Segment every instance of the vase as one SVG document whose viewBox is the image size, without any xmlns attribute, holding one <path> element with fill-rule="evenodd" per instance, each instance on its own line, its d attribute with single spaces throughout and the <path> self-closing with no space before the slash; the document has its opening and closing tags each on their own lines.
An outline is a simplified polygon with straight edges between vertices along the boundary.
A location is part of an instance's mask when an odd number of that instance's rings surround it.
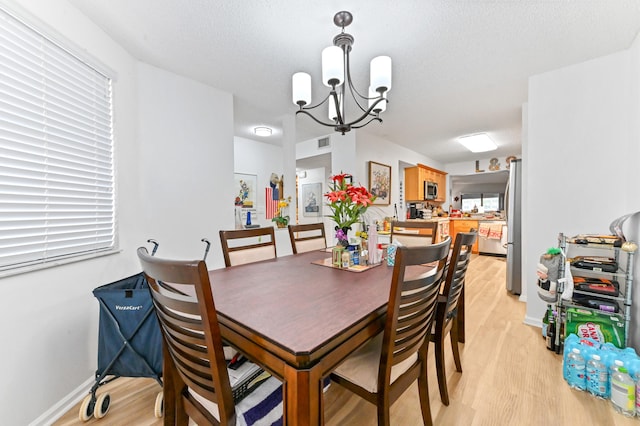
<svg viewBox="0 0 640 426">
<path fill-rule="evenodd" d="M 276 222 L 277 228 L 285 228 L 288 226 L 284 223 L 280 222 Z"/>
<path fill-rule="evenodd" d="M 335 227 L 336 233 L 336 239 L 338 240 L 337 244 L 345 248 L 349 245 L 349 240 L 348 233 L 351 229 L 351 227 L 343 227 L 341 228 L 337 226 Z"/>
</svg>

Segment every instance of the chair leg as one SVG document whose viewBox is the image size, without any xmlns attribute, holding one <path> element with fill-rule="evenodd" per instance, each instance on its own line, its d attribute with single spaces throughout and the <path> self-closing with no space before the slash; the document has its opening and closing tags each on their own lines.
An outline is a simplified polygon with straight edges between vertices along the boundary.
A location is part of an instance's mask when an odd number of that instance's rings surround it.
<svg viewBox="0 0 640 426">
<path fill-rule="evenodd" d="M 424 425 L 428 426 L 432 426 L 433 424 L 430 407 L 430 403 L 428 387 L 428 376 L 426 370 L 426 362 L 425 360 L 424 369 L 424 373 L 419 376 L 418 381 L 419 396 L 423 421 Z"/>
<path fill-rule="evenodd" d="M 457 372 L 462 372 L 462 368 L 460 354 L 459 350 L 458 335 L 458 327 L 457 322 L 454 318 L 454 322 L 450 334 L 450 338 L 452 350 Z"/>
<path fill-rule="evenodd" d="M 388 396 L 378 395 L 377 408 L 377 414 L 378 426 L 390 426 L 390 404 Z"/>
<path fill-rule="evenodd" d="M 447 388 L 446 377 L 445 365 L 444 358 L 444 336 L 440 335 L 435 339 L 435 348 L 436 366 L 438 382 L 441 400 L 444 405 L 447 406 L 449 405 L 449 400 Z"/>
</svg>

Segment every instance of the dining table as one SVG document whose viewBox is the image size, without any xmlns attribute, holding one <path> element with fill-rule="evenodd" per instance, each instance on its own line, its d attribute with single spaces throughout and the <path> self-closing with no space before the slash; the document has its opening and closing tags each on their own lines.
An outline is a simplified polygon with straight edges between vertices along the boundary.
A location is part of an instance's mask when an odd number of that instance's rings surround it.
<svg viewBox="0 0 640 426">
<path fill-rule="evenodd" d="M 283 425 L 318 425 L 323 423 L 323 380 L 351 353 L 374 336 L 383 331 L 393 268 L 384 264 L 357 271 L 330 267 L 331 249 L 291 255 L 253 263 L 208 271 L 223 339 L 283 382 Z"/>
</svg>

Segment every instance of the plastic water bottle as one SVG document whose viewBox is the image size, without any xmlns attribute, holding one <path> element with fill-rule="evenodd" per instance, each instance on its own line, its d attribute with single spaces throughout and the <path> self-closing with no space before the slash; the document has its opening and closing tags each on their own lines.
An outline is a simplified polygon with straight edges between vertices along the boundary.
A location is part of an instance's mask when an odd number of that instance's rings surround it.
<svg viewBox="0 0 640 426">
<path fill-rule="evenodd" d="M 640 417 L 640 371 L 635 375 L 636 381 L 636 412 L 635 412 L 637 417 Z"/>
<path fill-rule="evenodd" d="M 568 382 L 568 357 L 574 347 L 579 347 L 579 340 L 578 336 L 574 334 L 571 334 L 565 338 L 565 344 L 563 350 L 563 376 L 564 380 Z"/>
<path fill-rule="evenodd" d="M 631 417 L 635 415 L 635 392 L 636 394 L 635 384 L 633 380 L 629 375 L 622 361 L 616 360 L 612 376 L 611 377 L 611 401 L 612 405 L 616 411 L 626 416 Z"/>
<path fill-rule="evenodd" d="M 586 368 L 586 364 L 579 348 L 573 348 L 567 357 L 568 377 L 568 384 L 573 388 L 582 391 L 586 389 L 586 376 L 585 372 Z"/>
<path fill-rule="evenodd" d="M 587 363 L 586 366 L 587 391 L 596 397 L 604 399 L 608 397 L 608 390 L 609 386 L 608 384 L 609 374 L 606 365 L 601 360 L 601 356 L 594 353 Z"/>
</svg>

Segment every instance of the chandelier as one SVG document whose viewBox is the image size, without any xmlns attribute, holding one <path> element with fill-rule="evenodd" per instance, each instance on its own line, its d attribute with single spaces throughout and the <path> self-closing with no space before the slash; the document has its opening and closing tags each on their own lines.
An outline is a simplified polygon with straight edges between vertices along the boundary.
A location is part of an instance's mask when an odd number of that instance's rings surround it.
<svg viewBox="0 0 640 426">
<path fill-rule="evenodd" d="M 296 114 L 305 114 L 321 125 L 333 127 L 335 131 L 344 134 L 352 129 L 358 129 L 374 121 L 383 122 L 378 115 L 386 109 L 387 93 L 391 87 L 391 58 L 387 56 L 378 56 L 370 61 L 370 85 L 366 96 L 359 93 L 352 84 L 349 58 L 354 40 L 353 36 L 344 32 L 345 28 L 353 22 L 352 14 L 346 10 L 336 13 L 333 20 L 335 25 L 342 28 L 341 32 L 333 38 L 333 45 L 322 50 L 322 78 L 324 85 L 330 88 L 329 94 L 318 104 L 308 106 L 311 102 L 311 76 L 303 72 L 295 73 L 292 78 L 293 103 L 300 107 Z M 345 106 L 347 90 L 362 113 L 356 120 L 348 121 L 345 115 Z M 328 121 L 323 121 L 308 112 L 326 103 L 328 107 Z"/>
</svg>

